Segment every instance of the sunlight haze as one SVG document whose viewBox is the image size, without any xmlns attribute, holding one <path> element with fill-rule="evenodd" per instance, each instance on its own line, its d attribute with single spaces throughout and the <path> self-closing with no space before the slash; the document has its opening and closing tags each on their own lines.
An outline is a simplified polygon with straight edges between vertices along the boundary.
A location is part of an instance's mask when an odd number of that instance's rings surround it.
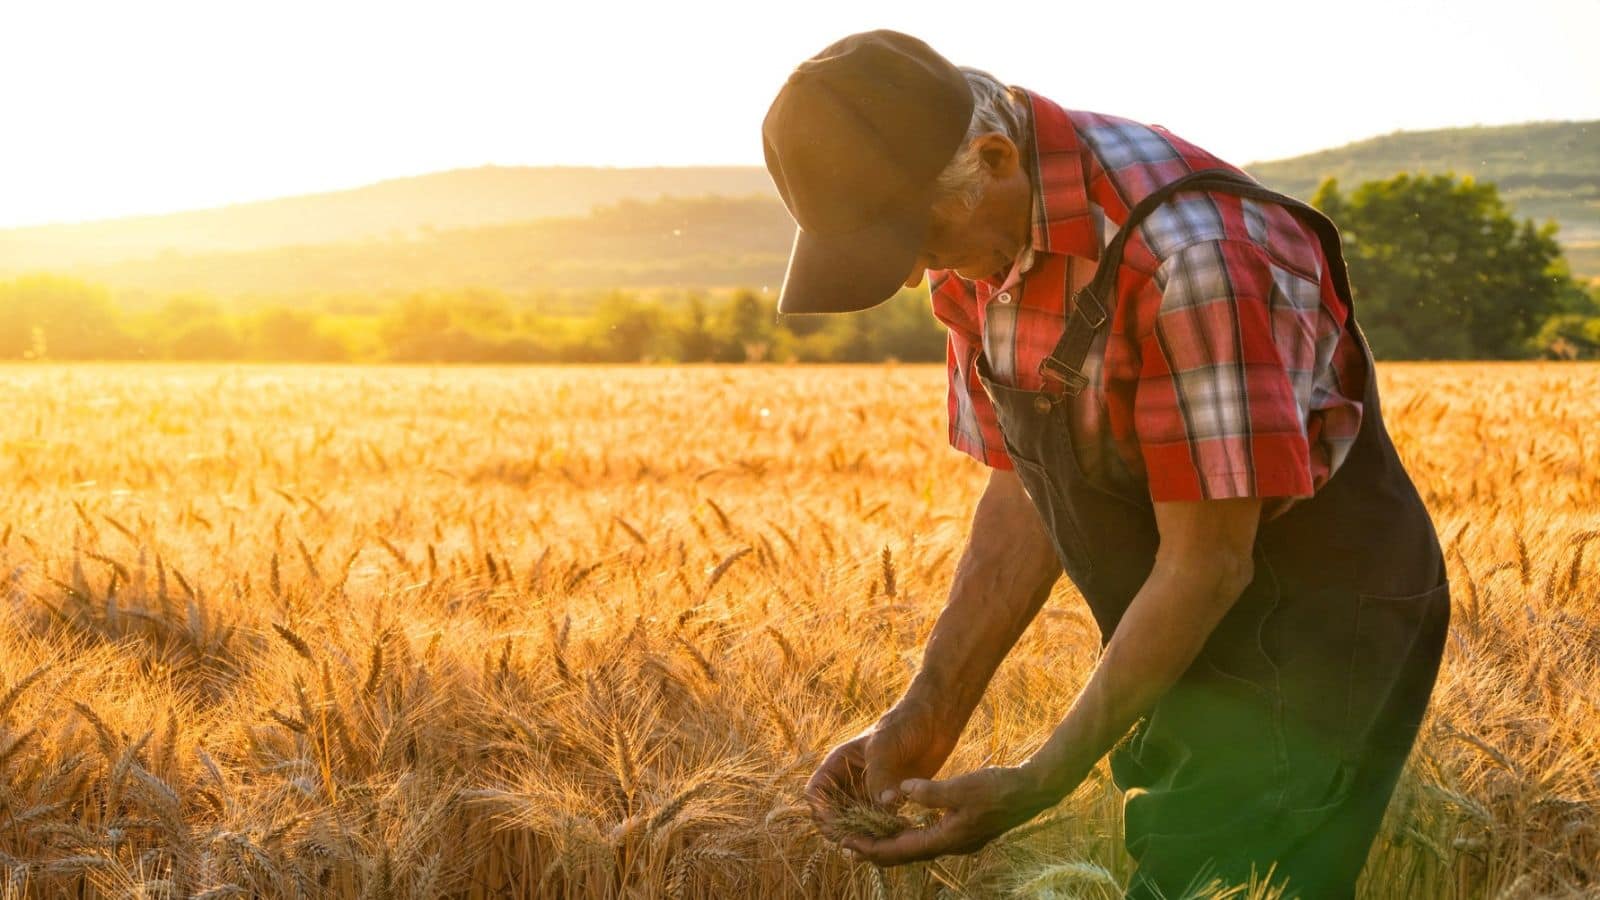
<svg viewBox="0 0 1600 900">
<path fill-rule="evenodd" d="M 155 213 L 351 187 L 387 178 L 482 165 L 761 165 L 759 125 L 773 94 L 794 65 L 846 33 L 886 26 L 921 36 L 956 64 L 977 66 L 1064 104 L 1157 123 L 1240 164 L 1294 155 L 1401 129 L 1600 117 L 1600 58 L 1591 45 L 1600 28 L 1600 3 L 1347 3 L 1317 11 L 1285 3 L 1188 4 L 1053 3 L 1002 15 L 983 4 L 816 2 L 783 14 L 770 4 L 319 3 L 160 3 L 11 3 L 0 12 L 0 85 L 8 139 L 0 145 L 0 227 Z"/>
</svg>

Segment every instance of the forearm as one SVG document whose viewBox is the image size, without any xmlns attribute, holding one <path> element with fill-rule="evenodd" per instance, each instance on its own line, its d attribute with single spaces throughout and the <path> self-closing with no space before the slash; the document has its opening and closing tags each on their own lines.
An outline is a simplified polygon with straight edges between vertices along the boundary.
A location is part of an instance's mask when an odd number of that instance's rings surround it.
<svg viewBox="0 0 1600 900">
<path fill-rule="evenodd" d="M 1035 510 L 1012 472 L 995 472 L 977 506 L 967 544 L 958 563 L 948 600 L 930 635 L 919 672 L 907 689 L 903 703 L 923 703 L 937 711 L 941 719 L 959 731 L 965 725 L 995 670 L 1041 608 L 1061 571 L 1052 543 Z"/>
<path fill-rule="evenodd" d="M 1146 714 L 1190 666 L 1224 614 L 1235 601 L 1250 578 L 1249 559 L 1231 562 L 1157 563 L 1119 623 L 1091 677 L 1058 728 L 1025 765 L 1053 797 L 1069 793 L 1140 717 Z"/>
</svg>

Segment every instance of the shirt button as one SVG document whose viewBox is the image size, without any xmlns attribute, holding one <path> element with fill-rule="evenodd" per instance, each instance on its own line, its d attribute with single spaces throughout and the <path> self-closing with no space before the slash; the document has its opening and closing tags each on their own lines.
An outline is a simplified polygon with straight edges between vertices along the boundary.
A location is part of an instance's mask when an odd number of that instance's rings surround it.
<svg viewBox="0 0 1600 900">
<path fill-rule="evenodd" d="M 1001 292 L 995 298 L 999 303 L 1006 304 L 1010 303 L 1012 299 L 1010 292 Z"/>
</svg>

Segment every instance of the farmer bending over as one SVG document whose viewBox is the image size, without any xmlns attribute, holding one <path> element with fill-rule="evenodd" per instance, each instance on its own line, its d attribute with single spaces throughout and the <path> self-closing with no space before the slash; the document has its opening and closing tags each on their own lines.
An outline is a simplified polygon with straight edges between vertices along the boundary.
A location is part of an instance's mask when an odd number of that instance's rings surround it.
<svg viewBox="0 0 1600 900">
<path fill-rule="evenodd" d="M 871 728 L 831 751 L 806 788 L 817 819 L 826 824 L 837 796 L 894 807 L 904 798 L 944 811 L 934 824 L 885 838 L 847 837 L 843 846 L 882 866 L 972 851 L 1065 798 L 1106 752 L 1125 799 L 1126 846 L 1138 865 L 1130 897 L 1177 896 L 1198 877 L 1242 882 L 1272 866 L 1300 897 L 1349 897 L 1430 698 L 1450 612 L 1445 570 L 1434 527 L 1383 426 L 1371 353 L 1356 323 L 1337 232 L 1324 216 L 1161 128 L 1060 106 L 1041 94 L 954 66 L 916 38 L 879 30 L 845 38 L 800 65 L 781 88 L 762 126 L 767 166 L 799 229 L 778 303 L 781 313 L 839 313 L 867 309 L 929 276 L 934 315 L 948 327 L 949 440 L 991 469 L 949 597 L 906 694 Z M 946 761 L 996 667 L 1040 608 L 1064 569 L 1087 601 L 1105 643 L 1097 666 L 1055 732 L 1022 763 L 930 780 Z"/>
</svg>

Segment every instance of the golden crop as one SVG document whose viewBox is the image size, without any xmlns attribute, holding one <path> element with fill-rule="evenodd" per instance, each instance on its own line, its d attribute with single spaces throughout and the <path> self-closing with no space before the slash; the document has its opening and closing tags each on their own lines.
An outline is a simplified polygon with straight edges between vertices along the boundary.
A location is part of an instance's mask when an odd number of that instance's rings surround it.
<svg viewBox="0 0 1600 900">
<path fill-rule="evenodd" d="M 393 368 L 14 366 L 0 369 L 0 616 L 0 876 L 5 896 L 280 897 L 869 897 L 1112 896 L 1129 871 L 1120 849 L 1119 798 L 1102 768 L 1062 805 L 975 855 L 883 872 L 845 860 L 812 828 L 798 792 L 822 753 L 875 719 L 907 683 L 947 588 L 984 471 L 945 445 L 943 372 L 936 367 L 439 369 Z M 1367 868 L 1365 898 L 1592 896 L 1600 887 L 1600 386 L 1600 366 L 1543 364 L 1386 365 L 1384 414 L 1447 544 L 1456 614 L 1432 714 Z M 1020 761 L 1053 729 L 1093 663 L 1098 636 L 1065 581 L 999 672 L 946 772 Z"/>
</svg>

